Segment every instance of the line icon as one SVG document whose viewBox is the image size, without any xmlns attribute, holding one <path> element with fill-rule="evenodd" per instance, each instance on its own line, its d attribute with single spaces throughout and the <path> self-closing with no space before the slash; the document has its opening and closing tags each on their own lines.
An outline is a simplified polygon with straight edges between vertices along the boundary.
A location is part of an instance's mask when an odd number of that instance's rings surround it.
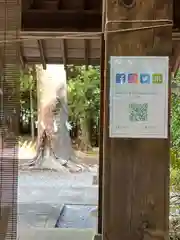
<svg viewBox="0 0 180 240">
<path fill-rule="evenodd" d="M 163 82 L 163 75 L 158 73 L 154 74 L 152 74 L 152 83 L 157 84 L 162 84 Z"/>
</svg>

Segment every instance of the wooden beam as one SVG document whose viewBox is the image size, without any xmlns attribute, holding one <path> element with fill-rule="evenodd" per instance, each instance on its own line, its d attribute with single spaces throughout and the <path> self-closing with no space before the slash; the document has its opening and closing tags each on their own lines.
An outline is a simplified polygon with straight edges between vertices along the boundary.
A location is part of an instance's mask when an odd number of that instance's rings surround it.
<svg viewBox="0 0 180 240">
<path fill-rule="evenodd" d="M 166 139 L 158 139 L 154 138 L 150 139 L 140 138 L 141 139 L 109 138 L 109 129 L 111 122 L 109 122 L 109 113 L 110 109 L 109 100 L 110 78 L 110 66 L 109 61 L 111 56 L 170 56 L 172 49 L 172 27 L 162 27 L 157 29 L 117 33 L 108 33 L 106 39 L 106 69 L 105 92 L 104 153 L 103 190 L 103 239 L 114 240 L 135 240 L 144 239 L 144 228 L 152 228 L 152 230 L 162 231 L 168 239 L 169 209 L 169 182 L 170 138 Z M 151 0 L 136 1 L 136 6 L 131 9 L 127 9 L 113 0 L 107 0 L 106 17 L 109 21 L 118 21 L 123 18 L 132 20 L 139 19 L 145 19 L 149 20 L 158 19 L 171 19 L 172 13 L 172 1 L 160 0 L 154 0 L 153 5 Z M 107 26 L 107 31 L 123 28 L 123 29 L 136 27 L 134 23 L 114 23 Z M 163 41 L 164 47 L 160 47 Z"/>
<path fill-rule="evenodd" d="M 65 39 L 81 39 L 79 40 L 88 39 L 100 39 L 101 35 L 101 33 L 95 31 L 85 32 L 78 32 L 79 36 L 74 36 L 75 33 L 71 31 L 72 32 L 62 31 L 49 31 L 51 32 L 45 31 L 36 32 L 32 31 L 21 31 L 20 35 L 21 39 L 26 39 L 28 38 L 34 40 L 32 39 L 42 38 L 46 38 Z"/>
<path fill-rule="evenodd" d="M 104 161 L 104 134 L 105 120 L 104 122 L 105 116 L 105 110 L 104 112 L 105 106 L 105 59 L 105 38 L 104 34 L 102 34 L 101 37 L 101 60 L 100 64 L 101 70 L 101 81 L 100 88 L 101 92 L 100 97 L 100 125 L 99 148 L 99 173 L 98 171 L 99 177 L 99 183 L 98 202 L 98 234 L 102 235 L 103 227 L 103 181 Z M 102 32 L 104 32 L 105 28 L 105 25 L 106 1 L 103 1 L 102 10 Z M 98 235 L 97 238 L 98 240 Z"/>
<path fill-rule="evenodd" d="M 179 41 L 180 39 L 180 31 L 178 30 L 174 31 L 172 33 L 172 40 L 175 41 Z"/>
<path fill-rule="evenodd" d="M 46 70 L 47 66 L 46 65 L 46 60 L 44 51 L 43 40 L 37 40 L 40 53 L 40 57 L 42 65 L 44 70 Z"/>
<path fill-rule="evenodd" d="M 172 27 L 179 29 L 180 29 L 180 16 L 179 12 L 180 6 L 180 2 L 178 0 L 174 0 L 173 3 L 173 24 L 174 26 Z"/>
<path fill-rule="evenodd" d="M 5 240 L 7 235 L 8 226 L 8 222 L 10 217 L 10 213 L 11 211 L 10 206 L 2 206 L 1 210 L 0 219 L 0 234 L 1 238 L 0 238 L 1 240 Z"/>
<path fill-rule="evenodd" d="M 1 74 L 0 85 L 3 89 L 3 97 L 1 100 L 1 113 L 3 113 L 1 121 L 1 136 L 4 135 L 2 140 L 1 151 L 1 164 L 0 173 L 1 177 L 0 184 L 0 232 L 0 239 L 17 239 L 17 217 L 18 213 L 17 209 L 18 183 L 18 176 L 19 160 L 17 148 L 19 139 L 19 119 L 20 97 L 19 92 L 20 84 L 19 57 L 19 50 L 17 45 L 12 43 L 8 44 L 1 44 L 3 52 L 0 58 L 1 59 L 3 68 Z M 11 1 L 0 1 L 0 12 L 1 20 L 0 29 L 1 35 L 0 39 L 4 41 L 4 42 L 9 39 L 10 41 L 15 38 L 19 39 L 19 35 L 21 23 L 21 1 L 17 0 Z M 6 237 L 2 236 L 6 233 Z"/>
<path fill-rule="evenodd" d="M 26 10 L 30 9 L 33 4 L 33 0 L 22 0 L 21 3 L 21 5 L 22 11 L 26 11 Z"/>
<path fill-rule="evenodd" d="M 73 64 L 78 65 L 85 65 L 85 63 L 84 58 L 78 58 L 72 57 L 74 58 L 69 58 L 68 61 L 68 65 L 75 65 Z M 61 57 L 60 56 L 58 57 L 50 57 L 46 59 L 46 64 L 64 64 L 64 63 Z M 27 56 L 26 58 L 26 62 L 29 64 L 39 64 L 43 62 L 41 60 L 40 57 L 33 57 Z M 93 58 L 95 59 L 90 59 L 90 60 L 89 64 L 95 66 L 99 66 L 100 64 L 100 59 L 98 58 Z"/>
<path fill-rule="evenodd" d="M 89 49 L 90 51 L 89 47 L 89 43 L 90 45 L 89 40 L 85 39 L 84 41 L 85 51 L 85 64 L 86 70 L 88 70 L 89 62 Z"/>
<path fill-rule="evenodd" d="M 83 6 L 82 7 L 84 11 L 87 7 L 87 1 L 85 0 L 83 0 Z"/>
<path fill-rule="evenodd" d="M 67 66 L 67 43 L 65 39 L 62 39 L 61 42 L 61 48 L 62 54 L 61 52 L 62 56 L 62 61 L 64 65 L 64 69 L 66 70 Z"/>
<path fill-rule="evenodd" d="M 99 170 L 98 175 L 99 182 L 98 180 L 99 185 L 98 204 L 98 234 L 102 234 L 102 223 L 103 215 L 102 211 L 103 205 L 102 207 L 103 199 L 103 170 L 104 152 L 103 136 L 104 130 L 104 89 L 105 71 L 105 46 L 104 35 L 102 35 L 101 38 L 101 60 L 100 65 L 101 69 L 101 73 L 100 92 L 100 117 L 99 136 Z"/>
<path fill-rule="evenodd" d="M 79 11 L 71 10 L 64 10 L 54 11 L 52 12 L 48 10 L 29 10 L 22 13 L 22 29 L 26 31 L 34 30 L 38 30 L 42 31 L 49 30 L 53 31 L 55 29 L 64 29 L 64 31 L 66 31 L 74 29 L 76 32 L 85 30 L 86 29 L 94 29 L 98 31 L 101 29 L 101 13 L 100 11 L 88 10 Z"/>
</svg>

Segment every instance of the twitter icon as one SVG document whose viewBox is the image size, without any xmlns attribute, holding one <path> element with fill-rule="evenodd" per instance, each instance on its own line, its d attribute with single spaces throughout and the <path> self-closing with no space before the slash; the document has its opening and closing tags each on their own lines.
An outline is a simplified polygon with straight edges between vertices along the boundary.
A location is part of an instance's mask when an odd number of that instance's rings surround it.
<svg viewBox="0 0 180 240">
<path fill-rule="evenodd" d="M 144 73 L 142 74 L 140 74 L 140 83 L 143 84 L 150 84 L 150 74 Z"/>
</svg>

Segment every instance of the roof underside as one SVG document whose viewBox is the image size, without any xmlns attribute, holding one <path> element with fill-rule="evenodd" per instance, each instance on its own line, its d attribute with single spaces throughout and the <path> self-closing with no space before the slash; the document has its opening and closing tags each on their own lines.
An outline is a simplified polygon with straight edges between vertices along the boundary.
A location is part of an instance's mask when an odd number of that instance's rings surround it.
<svg viewBox="0 0 180 240">
<path fill-rule="evenodd" d="M 49 63 L 54 63 L 84 65 L 100 65 L 100 36 L 95 36 L 94 33 L 101 31 L 102 19 L 102 0 L 78 0 L 74 1 L 70 0 L 22 0 L 22 27 L 21 38 L 31 38 L 31 40 L 26 40 L 21 43 L 20 48 L 21 63 L 24 65 L 26 63 L 42 63 L 44 67 Z M 72 32 L 81 35 L 78 37 L 74 37 L 72 36 L 67 38 L 67 33 L 72 35 Z M 88 33 L 92 31 L 92 36 Z M 61 37 L 66 34 L 66 37 Z"/>
<path fill-rule="evenodd" d="M 68 65 L 72 64 L 79 65 L 100 65 L 100 36 L 94 36 L 90 38 L 83 39 L 83 37 L 77 39 L 71 38 L 65 39 L 61 38 L 62 33 L 55 33 L 53 40 L 52 34 L 46 33 L 22 33 L 22 37 L 24 40 L 27 36 L 31 36 L 29 40 L 25 40 L 21 42 L 20 49 L 21 63 L 24 67 L 27 63 L 31 64 L 36 63 L 42 63 L 44 68 L 46 67 L 46 64 L 61 64 Z M 46 37 L 43 39 L 41 38 Z"/>
<path fill-rule="evenodd" d="M 102 0 L 78 0 L 74 1 L 70 0 L 22 0 L 22 29 L 21 36 L 24 40 L 27 37 L 31 39 L 22 41 L 20 45 L 20 52 L 21 62 L 23 66 L 27 63 L 42 63 L 44 67 L 49 63 L 53 63 L 83 65 L 100 65 L 100 44 L 102 20 Z M 180 1 L 176 0 L 174 2 L 174 28 L 177 32 L 173 34 L 173 40 L 180 41 L 180 15 L 178 10 L 180 9 Z M 73 33 L 80 34 L 80 36 L 66 36 Z M 88 33 L 92 31 L 92 35 Z"/>
</svg>

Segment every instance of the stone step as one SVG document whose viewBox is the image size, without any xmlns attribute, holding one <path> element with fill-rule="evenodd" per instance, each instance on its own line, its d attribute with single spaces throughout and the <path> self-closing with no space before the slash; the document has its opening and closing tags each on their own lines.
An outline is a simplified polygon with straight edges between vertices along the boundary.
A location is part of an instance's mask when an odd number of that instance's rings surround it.
<svg viewBox="0 0 180 240">
<path fill-rule="evenodd" d="M 18 228 L 25 228 L 29 227 L 31 228 L 35 227 L 40 228 L 38 227 L 50 228 L 54 228 L 61 212 L 64 206 L 64 204 L 60 204 L 40 203 L 19 203 L 18 206 Z"/>
<path fill-rule="evenodd" d="M 18 240 L 25 240 L 23 239 L 30 240 L 50 240 L 48 239 L 55 240 L 91 240 L 94 238 L 95 232 L 91 229 L 87 229 L 83 230 L 79 229 L 64 229 L 54 228 L 50 229 L 38 228 L 28 228 L 26 229 L 19 229 L 18 234 Z"/>
</svg>

